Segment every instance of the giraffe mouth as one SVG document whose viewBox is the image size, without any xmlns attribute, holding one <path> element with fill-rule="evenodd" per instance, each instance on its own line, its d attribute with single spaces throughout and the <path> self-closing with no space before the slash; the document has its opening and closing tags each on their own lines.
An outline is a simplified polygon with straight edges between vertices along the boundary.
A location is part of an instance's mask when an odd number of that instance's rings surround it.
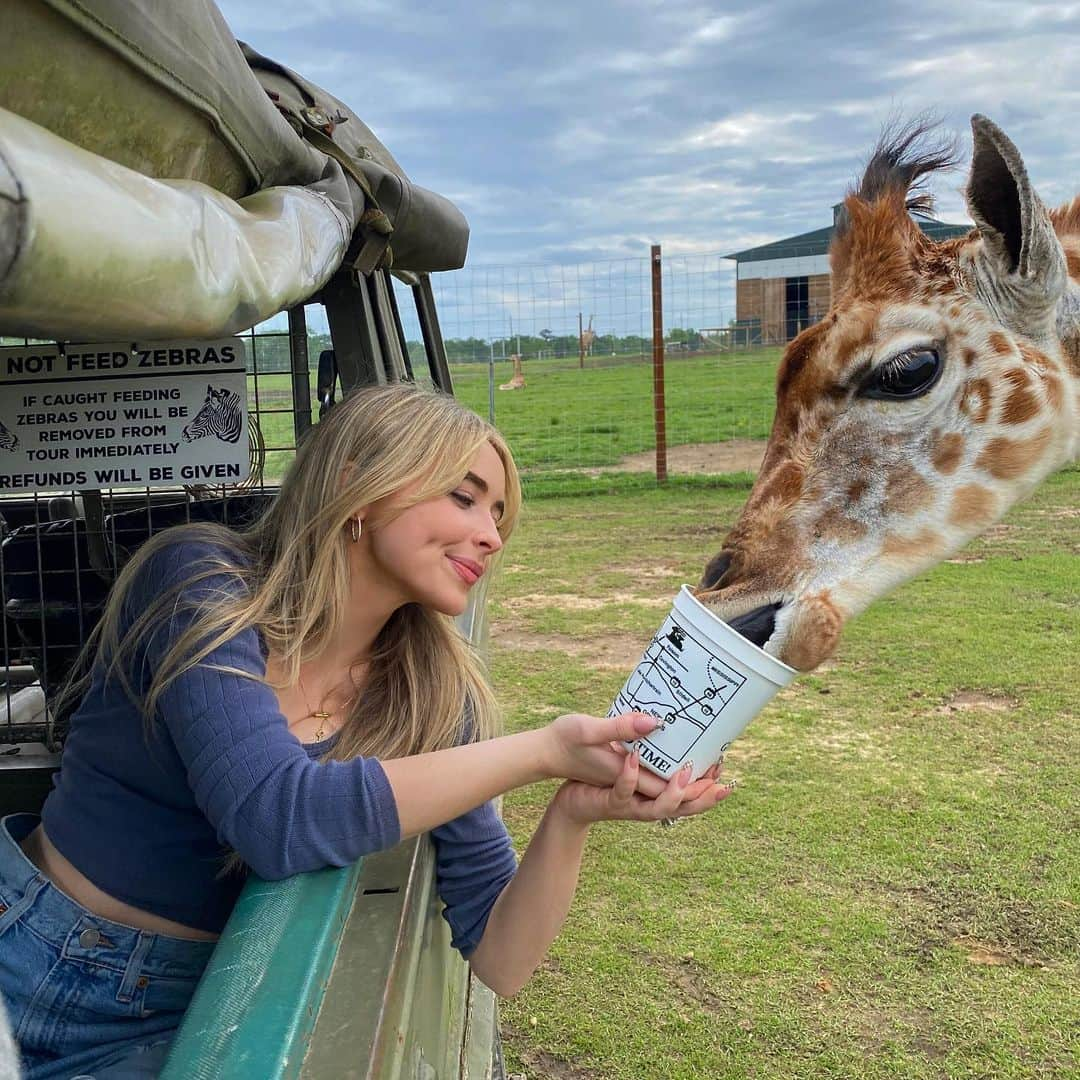
<svg viewBox="0 0 1080 1080">
<path fill-rule="evenodd" d="M 777 613 L 783 605 L 781 601 L 765 604 L 741 615 L 725 620 L 731 628 L 758 647 L 763 648 L 775 631 Z"/>
</svg>

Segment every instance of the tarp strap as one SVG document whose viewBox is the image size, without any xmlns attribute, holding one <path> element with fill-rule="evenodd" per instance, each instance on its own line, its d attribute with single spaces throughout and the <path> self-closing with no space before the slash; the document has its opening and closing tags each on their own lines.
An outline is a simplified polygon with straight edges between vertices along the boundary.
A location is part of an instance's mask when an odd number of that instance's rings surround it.
<svg viewBox="0 0 1080 1080">
<path fill-rule="evenodd" d="M 357 272 L 368 274 L 379 268 L 389 269 L 392 265 L 392 252 L 390 242 L 393 226 L 386 214 L 380 208 L 368 178 L 349 155 L 323 131 L 301 115 L 304 137 L 319 150 L 338 161 L 344 170 L 360 187 L 369 203 L 360 217 L 357 230 L 342 265 L 351 265 Z"/>
</svg>

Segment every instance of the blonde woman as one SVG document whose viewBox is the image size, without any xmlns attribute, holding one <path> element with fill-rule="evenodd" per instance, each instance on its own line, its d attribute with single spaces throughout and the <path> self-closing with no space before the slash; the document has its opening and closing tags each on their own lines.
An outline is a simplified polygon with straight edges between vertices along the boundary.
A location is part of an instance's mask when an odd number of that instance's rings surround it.
<svg viewBox="0 0 1080 1080">
<path fill-rule="evenodd" d="M 268 880 L 351 861 L 429 830 L 437 851 L 438 886 L 455 945 L 494 991 L 511 995 L 528 980 L 562 923 L 573 895 L 588 826 L 601 818 L 655 819 L 701 813 L 728 794 L 711 775 L 690 785 L 684 772 L 664 786 L 611 744 L 652 730 L 652 717 L 564 715 L 538 730 L 498 738 L 498 710 L 480 663 L 453 623 L 513 528 L 521 500 L 516 468 L 500 434 L 453 399 L 403 385 L 360 391 L 337 406 L 303 443 L 271 509 L 245 534 L 206 524 L 167 531 L 146 544 L 120 575 L 95 637 L 96 658 L 85 695 L 73 715 L 57 782 L 39 818 L 26 814 L 5 818 L 0 829 L 0 981 L 28 1079 L 154 1075 L 243 882 L 245 865 Z M 500 793 L 552 776 L 564 779 L 518 867 L 506 832 L 490 801 Z"/>
</svg>

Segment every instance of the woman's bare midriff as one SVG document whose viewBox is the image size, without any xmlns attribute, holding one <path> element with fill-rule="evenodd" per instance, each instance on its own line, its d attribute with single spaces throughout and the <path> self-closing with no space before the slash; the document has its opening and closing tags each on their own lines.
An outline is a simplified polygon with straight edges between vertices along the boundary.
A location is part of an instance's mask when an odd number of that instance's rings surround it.
<svg viewBox="0 0 1080 1080">
<path fill-rule="evenodd" d="M 21 843 L 22 851 L 50 882 L 68 896 L 94 914 L 104 919 L 138 929 L 185 939 L 201 941 L 216 941 L 219 935 L 184 925 L 139 909 L 114 898 L 97 887 L 76 868 L 53 846 L 40 824 Z"/>
</svg>

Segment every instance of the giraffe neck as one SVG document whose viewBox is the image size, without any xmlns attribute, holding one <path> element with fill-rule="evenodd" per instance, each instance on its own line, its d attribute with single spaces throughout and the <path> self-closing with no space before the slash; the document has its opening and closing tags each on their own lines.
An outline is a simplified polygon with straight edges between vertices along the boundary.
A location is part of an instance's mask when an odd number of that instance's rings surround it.
<svg viewBox="0 0 1080 1080">
<path fill-rule="evenodd" d="M 1065 364 L 1065 375 L 1071 383 L 1072 399 L 1076 403 L 1073 413 L 1073 434 L 1070 460 L 1077 460 L 1080 456 L 1080 283 L 1070 278 L 1058 306 L 1056 316 L 1056 330 Z"/>
</svg>

